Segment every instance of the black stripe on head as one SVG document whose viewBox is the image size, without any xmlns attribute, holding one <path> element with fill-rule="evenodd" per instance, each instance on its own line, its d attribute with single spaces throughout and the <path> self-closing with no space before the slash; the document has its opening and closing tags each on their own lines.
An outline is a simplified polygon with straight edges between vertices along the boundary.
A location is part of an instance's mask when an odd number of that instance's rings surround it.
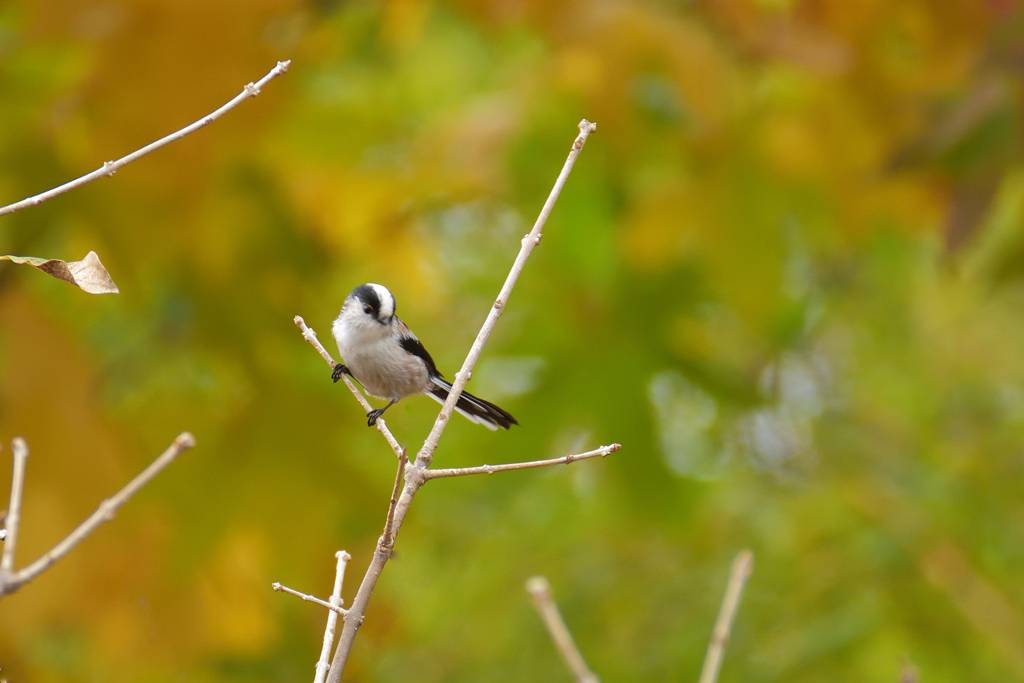
<svg viewBox="0 0 1024 683">
<path fill-rule="evenodd" d="M 363 284 L 352 291 L 349 296 L 350 299 L 357 299 L 361 305 L 370 306 L 372 309 L 372 315 L 376 318 L 380 310 L 380 299 L 375 288 L 369 284 Z"/>
<path fill-rule="evenodd" d="M 393 295 L 387 288 L 382 285 L 374 283 L 368 283 L 367 285 L 376 291 L 380 305 L 378 313 L 378 319 L 384 321 L 394 315 L 395 311 L 395 301 Z"/>
</svg>

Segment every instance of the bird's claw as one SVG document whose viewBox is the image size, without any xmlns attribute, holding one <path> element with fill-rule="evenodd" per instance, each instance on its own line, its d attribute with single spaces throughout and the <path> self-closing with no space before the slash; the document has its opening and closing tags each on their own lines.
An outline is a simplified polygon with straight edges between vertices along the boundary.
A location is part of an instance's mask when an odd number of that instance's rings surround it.
<svg viewBox="0 0 1024 683">
<path fill-rule="evenodd" d="M 347 367 L 341 363 L 336 363 L 333 368 L 331 373 L 332 381 L 336 383 L 340 380 L 343 374 L 351 374 Z"/>
<path fill-rule="evenodd" d="M 385 409 L 376 409 L 367 413 L 367 425 L 371 427 L 375 426 L 378 418 L 384 413 Z"/>
</svg>

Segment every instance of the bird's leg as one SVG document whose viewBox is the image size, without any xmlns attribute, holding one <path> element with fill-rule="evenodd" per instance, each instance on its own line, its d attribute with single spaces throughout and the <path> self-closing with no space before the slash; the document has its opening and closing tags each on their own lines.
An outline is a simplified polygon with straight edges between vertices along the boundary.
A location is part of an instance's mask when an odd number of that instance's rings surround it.
<svg viewBox="0 0 1024 683">
<path fill-rule="evenodd" d="M 343 374 L 347 374 L 351 376 L 353 375 L 349 370 L 344 364 L 336 362 L 332 370 L 331 376 L 334 383 L 338 382 Z"/>
<path fill-rule="evenodd" d="M 386 410 L 397 402 L 397 400 L 393 400 L 385 407 L 373 410 L 367 413 L 367 422 L 368 426 L 373 427 L 376 423 L 377 419 L 383 415 Z"/>
</svg>

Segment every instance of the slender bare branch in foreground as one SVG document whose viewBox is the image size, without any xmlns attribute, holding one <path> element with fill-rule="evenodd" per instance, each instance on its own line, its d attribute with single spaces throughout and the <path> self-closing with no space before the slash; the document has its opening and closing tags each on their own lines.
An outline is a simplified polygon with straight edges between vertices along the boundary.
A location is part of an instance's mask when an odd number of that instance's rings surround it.
<svg viewBox="0 0 1024 683">
<path fill-rule="evenodd" d="M 580 133 L 575 139 L 567 160 L 532 230 L 522 241 L 522 247 L 503 286 L 465 360 L 461 369 L 455 376 L 455 383 L 431 431 L 413 462 L 406 468 L 405 486 L 394 509 L 390 544 L 397 537 L 408 509 L 419 488 L 426 480 L 423 475 L 429 467 L 441 436 L 450 418 L 455 405 L 500 314 L 505 305 L 531 251 L 540 241 L 543 228 L 557 198 L 572 168 L 590 133 L 596 130 L 596 125 L 584 120 L 579 123 Z M 347 613 L 328 676 L 328 683 L 339 683 L 357 632 L 362 623 L 369 598 L 391 554 L 391 546 L 385 546 L 383 534 L 378 540 L 377 547 L 358 590 Z M 324 351 L 325 361 L 329 358 Z"/>
<path fill-rule="evenodd" d="M 106 161 L 99 169 L 50 190 L 0 208 L 0 217 L 29 207 L 37 206 L 46 201 L 97 179 L 114 175 L 120 168 L 209 124 L 246 100 L 257 96 L 265 85 L 278 76 L 286 72 L 290 64 L 290 59 L 278 63 L 270 72 L 256 83 L 247 83 L 240 94 L 215 111 L 190 125 L 164 137 L 134 152 L 115 161 Z"/>
<path fill-rule="evenodd" d="M 2 595 L 2 587 L 9 578 L 13 571 L 20 516 L 20 512 L 23 495 L 25 472 L 25 464 L 29 453 L 27 444 L 23 438 L 17 436 L 13 441 L 13 463 L 12 484 L 8 511 L 6 517 L 6 526 L 5 543 L 0 560 L 0 595 Z"/>
<path fill-rule="evenodd" d="M 571 634 L 562 617 L 553 597 L 549 581 L 544 576 L 534 576 L 526 581 L 526 591 L 532 596 L 534 604 L 550 634 L 556 646 L 573 675 L 579 683 L 599 683 L 598 677 L 590 670 L 578 649 Z"/>
<path fill-rule="evenodd" d="M 576 138 L 566 161 L 530 233 L 522 239 L 520 251 L 467 356 L 459 372 L 455 375 L 452 387 L 431 431 L 417 455 L 416 464 L 423 468 L 429 467 L 435 450 L 458 401 L 488 340 L 534 247 L 541 242 L 543 229 L 580 152 L 590 134 L 596 130 L 596 124 L 583 119 L 578 125 L 580 132 Z"/>
<path fill-rule="evenodd" d="M 301 316 L 295 316 L 293 322 L 302 332 L 304 338 L 313 346 L 332 369 L 338 364 L 325 349 L 319 341 L 315 331 L 308 327 Z M 405 452 L 388 428 L 382 416 L 376 420 L 376 428 L 385 438 L 398 458 L 402 458 Z M 343 374 L 341 378 L 345 384 L 366 412 L 372 411 L 373 407 L 356 387 L 348 376 Z"/>
<path fill-rule="evenodd" d="M 406 466 L 408 462 L 407 456 L 404 450 L 399 458 L 399 463 L 394 486 L 391 498 L 387 517 L 383 535 L 383 547 L 390 548 L 393 543 L 393 531 L 394 513 L 398 502 Z"/>
<path fill-rule="evenodd" d="M 908 658 L 901 663 L 899 678 L 899 683 L 919 683 L 919 672 L 912 662 Z"/>
<path fill-rule="evenodd" d="M 753 553 L 747 549 L 739 553 L 733 562 L 729 579 L 705 658 L 698 683 L 714 683 L 717 679 L 725 647 L 728 641 L 741 594 L 753 568 Z"/>
<path fill-rule="evenodd" d="M 491 474 L 498 472 L 545 467 L 571 463 L 576 461 L 598 457 L 604 457 L 621 449 L 621 444 L 615 443 L 594 450 L 579 454 L 569 455 L 553 459 L 513 463 L 497 465 L 484 465 L 475 467 L 440 469 L 427 469 L 421 473 L 425 480 L 480 474 Z"/>
<path fill-rule="evenodd" d="M 24 584 L 29 582 L 64 556 L 75 546 L 105 522 L 112 520 L 118 509 L 136 493 L 179 456 L 182 452 L 195 447 L 195 439 L 190 433 L 184 432 L 178 436 L 172 444 L 145 469 L 113 496 L 103 501 L 95 512 L 59 543 L 31 564 L 14 573 L 0 573 L 0 598 L 17 590 Z M 13 547 L 9 539 L 5 543 L 5 554 L 9 543 Z"/>
<path fill-rule="evenodd" d="M 312 602 L 344 616 L 347 611 L 339 606 L 335 606 L 328 602 L 309 594 L 305 594 L 283 585 L 277 581 L 272 584 L 272 589 L 277 592 L 283 592 L 298 597 L 304 601 Z"/>
<path fill-rule="evenodd" d="M 316 665 L 316 674 L 314 683 L 324 683 L 329 670 L 331 649 L 333 645 L 336 625 L 339 612 L 333 609 L 335 606 L 339 611 L 342 605 L 341 593 L 346 565 L 351 558 L 350 554 L 343 550 L 335 554 L 338 560 L 336 572 L 336 578 L 330 602 L 333 610 L 329 613 L 325 632 L 323 645 L 320 657 Z"/>
</svg>

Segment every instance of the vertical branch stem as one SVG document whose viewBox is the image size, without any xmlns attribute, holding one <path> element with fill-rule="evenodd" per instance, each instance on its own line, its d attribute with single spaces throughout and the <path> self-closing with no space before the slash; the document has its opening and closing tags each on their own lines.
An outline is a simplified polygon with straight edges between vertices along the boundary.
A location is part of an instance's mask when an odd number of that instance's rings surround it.
<svg viewBox="0 0 1024 683">
<path fill-rule="evenodd" d="M 530 233 L 523 238 L 521 249 L 499 293 L 459 372 L 455 376 L 453 386 L 429 434 L 416 458 L 416 464 L 421 467 L 429 467 L 435 450 L 451 416 L 455 406 L 465 387 L 488 339 L 534 247 L 540 243 L 544 226 L 576 161 L 589 135 L 596 130 L 596 125 L 584 119 L 579 124 L 580 133 L 575 140 L 567 159 Z"/>
<path fill-rule="evenodd" d="M 329 658 L 334 639 L 335 631 L 338 615 L 337 611 L 329 610 L 328 619 L 325 631 L 323 645 L 320 657 L 316 665 L 316 674 L 314 683 L 324 683 L 329 669 Z M 350 554 L 343 550 L 336 553 L 337 561 L 336 577 L 333 591 L 330 600 L 331 605 L 340 608 L 342 604 L 341 593 L 346 565 L 351 558 Z"/>
<path fill-rule="evenodd" d="M 399 462 L 394 486 L 390 501 L 389 509 L 383 534 L 383 547 L 390 548 L 393 543 L 393 531 L 395 510 L 398 502 L 406 466 L 408 459 L 404 450 L 399 457 Z"/>
<path fill-rule="evenodd" d="M 327 683 L 339 683 L 356 634 L 362 624 L 369 599 L 382 572 L 391 554 L 390 548 L 383 548 L 383 536 L 378 542 L 373 556 L 351 606 L 348 609 L 328 676 Z M 409 467 L 406 472 L 406 484 L 394 509 L 393 520 L 393 538 L 397 535 L 414 496 L 424 480 L 418 476 L 414 468 Z"/>
<path fill-rule="evenodd" d="M 753 564 L 753 553 L 747 549 L 739 553 L 732 564 L 730 576 L 699 678 L 699 683 L 714 683 L 717 679 L 725 647 L 729 639 L 734 618 L 743 589 L 752 572 Z"/>
<path fill-rule="evenodd" d="M 577 647 L 571 634 L 562 617 L 553 597 L 549 581 L 544 576 L 533 576 L 526 583 L 526 589 L 532 597 L 536 608 L 541 616 L 556 646 L 578 683 L 599 683 L 598 677 L 590 670 Z"/>
<path fill-rule="evenodd" d="M 13 572 L 18 531 L 20 520 L 20 510 L 22 501 L 25 472 L 25 464 L 29 453 L 27 444 L 23 438 L 17 436 L 13 441 L 13 462 L 12 485 L 6 523 L 6 535 L 2 555 L 0 555 L 0 587 L 6 578 Z"/>
</svg>

